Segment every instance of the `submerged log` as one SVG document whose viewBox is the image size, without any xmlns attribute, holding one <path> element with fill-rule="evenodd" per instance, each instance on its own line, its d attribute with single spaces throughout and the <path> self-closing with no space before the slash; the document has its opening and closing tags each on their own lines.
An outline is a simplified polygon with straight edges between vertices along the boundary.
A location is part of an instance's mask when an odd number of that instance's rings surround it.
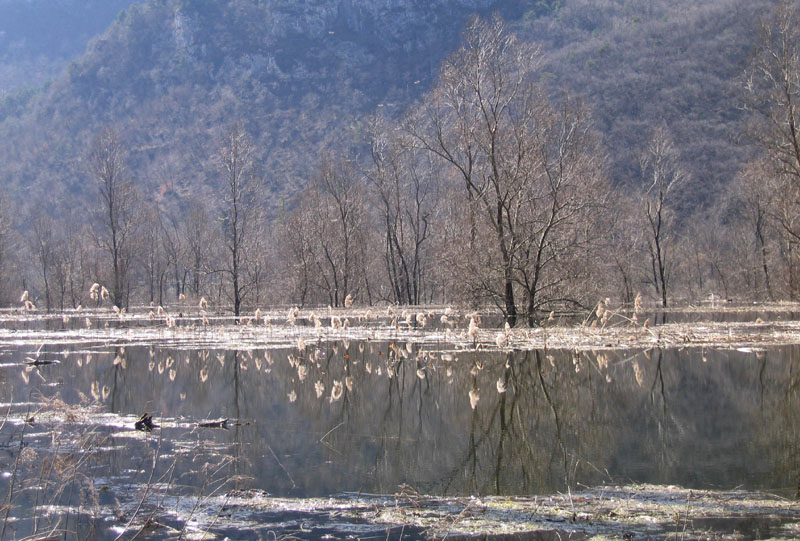
<svg viewBox="0 0 800 541">
<path fill-rule="evenodd" d="M 203 428 L 217 428 L 228 429 L 228 425 L 229 419 L 220 419 L 222 420 L 210 421 L 202 422 L 198 423 L 198 427 Z"/>
<path fill-rule="evenodd" d="M 135 429 L 141 431 L 151 432 L 154 428 L 158 428 L 160 425 L 155 425 L 152 421 L 152 415 L 146 412 L 145 412 L 135 424 Z"/>
<path fill-rule="evenodd" d="M 252 423 L 252 421 L 247 421 L 233 420 L 229 418 L 217 420 L 200 422 L 196 425 L 200 428 L 217 428 L 228 429 L 232 426 L 235 427 L 250 426 Z"/>
<path fill-rule="evenodd" d="M 43 366 L 55 364 L 60 364 L 61 361 L 57 360 L 41 359 L 35 359 L 27 357 L 24 364 L 31 366 Z"/>
</svg>

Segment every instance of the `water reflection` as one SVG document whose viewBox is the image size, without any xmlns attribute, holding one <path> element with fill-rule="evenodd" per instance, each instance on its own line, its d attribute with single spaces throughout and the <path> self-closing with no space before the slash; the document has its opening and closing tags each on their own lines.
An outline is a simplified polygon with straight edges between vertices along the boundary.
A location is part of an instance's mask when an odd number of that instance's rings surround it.
<svg viewBox="0 0 800 541">
<path fill-rule="evenodd" d="M 63 362 L 31 369 L 21 364 L 30 352 L 12 351 L 1 357 L 0 386 L 4 403 L 40 394 L 49 399 L 58 396 L 65 404 L 102 403 L 101 411 L 127 416 L 124 427 L 107 428 L 106 452 L 92 475 L 142 482 L 155 448 L 166 460 L 157 474 L 169 471 L 188 491 L 208 485 L 210 474 L 231 481 L 231 488 L 257 487 L 275 495 L 322 496 L 341 492 L 392 493 L 403 483 L 429 495 L 540 494 L 613 481 L 670 484 L 701 488 L 766 488 L 794 496 L 800 485 L 798 442 L 798 347 L 759 352 L 703 350 L 602 351 L 592 352 L 554 351 L 491 352 L 422 350 L 410 343 L 317 342 L 280 350 L 219 351 L 131 346 L 67 352 L 42 352 Z M 149 434 L 134 432 L 132 421 L 144 412 L 152 412 L 154 422 L 166 426 Z M 226 419 L 225 428 L 198 427 L 199 422 Z M 3 428 L 4 441 L 13 442 L 18 425 Z"/>
</svg>

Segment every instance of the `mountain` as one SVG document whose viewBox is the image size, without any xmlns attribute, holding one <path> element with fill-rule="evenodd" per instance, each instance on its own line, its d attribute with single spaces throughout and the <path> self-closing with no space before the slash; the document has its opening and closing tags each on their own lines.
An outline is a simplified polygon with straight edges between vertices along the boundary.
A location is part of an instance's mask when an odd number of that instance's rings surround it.
<svg viewBox="0 0 800 541">
<path fill-rule="evenodd" d="M 587 100 L 606 144 L 612 177 L 618 184 L 631 185 L 638 183 L 638 151 L 655 125 L 666 124 L 676 138 L 692 182 L 682 195 L 689 211 L 709 204 L 736 172 L 750 151 L 738 141 L 742 118 L 738 105 L 738 81 L 753 47 L 757 20 L 776 2 L 769 0 L 650 0 L 646 2 L 575 0 L 149 0 L 131 5 L 57 77 L 39 91 L 13 94 L 0 103 L 0 183 L 22 205 L 41 200 L 59 209 L 70 199 L 87 200 L 93 192 L 81 161 L 94 134 L 109 124 L 120 132 L 131 150 L 131 170 L 144 190 L 178 206 L 188 196 L 208 196 L 216 181 L 212 161 L 218 129 L 236 120 L 243 121 L 259 150 L 259 161 L 275 207 L 305 181 L 325 152 L 348 152 L 362 141 L 362 120 L 379 109 L 397 115 L 413 105 L 435 82 L 441 60 L 458 46 L 462 26 L 471 15 L 500 12 L 522 39 L 540 43 L 543 61 L 542 80 L 554 95 L 566 91 Z"/>
<path fill-rule="evenodd" d="M 400 110 L 413 101 L 434 79 L 443 56 L 457 45 L 463 23 L 474 13 L 489 14 L 498 4 L 493 0 L 342 0 L 336 1 L 254 0 L 152 0 L 131 6 L 75 61 L 41 93 L 6 100 L 0 111 L 0 135 L 8 143 L 0 155 L 8 166 L 1 172 L 10 192 L 36 196 L 46 191 L 49 198 L 85 193 L 85 175 L 80 161 L 92 136 L 104 126 L 113 124 L 132 148 L 131 167 L 144 186 L 162 194 L 182 196 L 202 190 L 208 183 L 216 130 L 235 120 L 244 120 L 258 147 L 264 173 L 275 193 L 289 192 L 304 179 L 324 151 L 358 139 L 358 119 L 383 106 Z"/>
<path fill-rule="evenodd" d="M 656 125 L 666 125 L 680 150 L 683 166 L 692 176 L 681 197 L 686 210 L 699 210 L 713 202 L 753 151 L 741 137 L 744 116 L 741 107 L 743 72 L 755 47 L 759 20 L 768 16 L 777 2 L 770 0 L 686 0 L 641 2 L 573 0 L 564 3 L 555 15 L 517 24 L 513 27 L 526 39 L 541 42 L 546 60 L 543 70 L 552 87 L 584 97 L 591 105 L 598 130 L 602 133 L 610 158 L 612 178 L 619 184 L 638 184 L 640 176 L 638 158 L 641 148 Z"/>
<path fill-rule="evenodd" d="M 0 98 L 9 93 L 35 87 L 55 77 L 70 60 L 83 53 L 89 40 L 102 33 L 121 11 L 131 5 L 134 0 L 0 0 Z"/>
</svg>

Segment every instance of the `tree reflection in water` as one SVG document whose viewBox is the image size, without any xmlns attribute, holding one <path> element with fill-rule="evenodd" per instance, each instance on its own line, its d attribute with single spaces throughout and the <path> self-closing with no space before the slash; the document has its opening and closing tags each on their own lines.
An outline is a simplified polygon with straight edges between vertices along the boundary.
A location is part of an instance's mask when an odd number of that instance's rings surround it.
<svg viewBox="0 0 800 541">
<path fill-rule="evenodd" d="M 405 483 L 420 492 L 439 495 L 494 494 L 544 494 L 614 481 L 666 483 L 701 488 L 768 488 L 794 496 L 800 489 L 800 450 L 794 436 L 798 428 L 798 348 L 778 348 L 760 352 L 700 349 L 636 351 L 469 351 L 427 350 L 415 344 L 376 342 L 319 342 L 292 349 L 228 351 L 131 346 L 94 354 L 92 363 L 78 368 L 72 359 L 48 368 L 47 377 L 64 381 L 57 391 L 70 404 L 106 386 L 111 390 L 102 407 L 115 414 L 137 416 L 147 410 L 164 421 L 162 453 L 178 458 L 175 475 L 188 486 L 204 485 L 201 464 L 225 464 L 218 474 L 231 476 L 237 488 L 257 487 L 276 495 L 319 496 L 343 492 L 392 493 Z M 117 477 L 132 469 L 143 469 L 141 457 L 151 456 L 155 438 L 124 438 L 112 431 L 109 447 L 121 449 L 97 461 L 105 476 Z M 196 427 L 201 420 L 231 418 L 227 430 Z M 28 383 L 14 381 L 16 396 L 41 389 L 35 378 Z"/>
</svg>

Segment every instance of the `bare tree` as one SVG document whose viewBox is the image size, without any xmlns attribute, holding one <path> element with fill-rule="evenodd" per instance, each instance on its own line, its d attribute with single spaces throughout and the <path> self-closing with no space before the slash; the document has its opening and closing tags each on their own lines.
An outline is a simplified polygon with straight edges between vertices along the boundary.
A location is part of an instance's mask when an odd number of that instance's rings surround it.
<svg viewBox="0 0 800 541">
<path fill-rule="evenodd" d="M 513 269 L 513 232 L 508 230 L 509 218 L 507 211 L 515 207 L 514 196 L 521 193 L 520 185 L 525 179 L 517 175 L 514 144 L 533 139 L 535 134 L 527 132 L 535 109 L 543 105 L 538 90 L 529 84 L 529 78 L 535 67 L 537 52 L 520 45 L 513 35 L 507 33 L 498 18 L 490 23 L 476 18 L 466 31 L 465 44 L 443 65 L 440 84 L 424 105 L 422 122 L 409 123 L 409 130 L 421 146 L 437 155 L 451 165 L 460 177 L 468 195 L 472 212 L 479 211 L 493 230 L 494 244 L 500 255 L 501 291 L 495 293 L 508 323 L 513 326 L 517 322 Z M 470 229 L 470 242 L 474 244 L 477 234 L 477 222 Z"/>
<path fill-rule="evenodd" d="M 599 256 L 600 240 L 607 236 L 611 221 L 599 219 L 607 207 L 608 191 L 602 155 L 597 141 L 591 132 L 591 124 L 587 111 L 581 102 L 566 97 L 558 109 L 548 112 L 541 111 L 535 122 L 541 126 L 540 137 L 525 151 L 535 156 L 531 161 L 523 160 L 523 175 L 528 176 L 525 189 L 506 214 L 515 220 L 509 220 L 509 230 L 514 232 L 514 250 L 515 278 L 525 292 L 528 323 L 532 326 L 543 306 L 551 307 L 554 302 L 580 305 L 588 295 L 595 294 L 591 272 L 594 267 L 593 260 Z"/>
<path fill-rule="evenodd" d="M 406 126 L 418 145 L 441 158 L 461 181 L 467 193 L 467 212 L 470 222 L 464 245 L 470 252 L 475 286 L 496 302 L 510 325 L 515 325 L 521 313 L 533 324 L 543 303 L 564 300 L 565 285 L 575 281 L 576 274 L 547 271 L 558 265 L 565 271 L 579 266 L 564 266 L 559 260 L 580 244 L 588 246 L 595 234 L 580 236 L 580 231 L 592 232 L 584 221 L 595 202 L 602 206 L 604 179 L 602 161 L 590 134 L 587 114 L 581 103 L 567 99 L 556 109 L 552 108 L 540 88 L 533 82 L 539 63 L 539 51 L 518 42 L 514 36 L 506 32 L 499 18 L 490 22 L 475 19 L 466 32 L 465 45 L 444 63 L 440 84 Z M 519 293 L 524 298 L 522 310 L 517 306 Z"/>
<path fill-rule="evenodd" d="M 784 1 L 779 4 L 771 20 L 762 22 L 760 43 L 755 56 L 746 73 L 745 90 L 745 108 L 752 113 L 749 133 L 767 155 L 777 175 L 800 187 L 800 10 L 795 2 Z"/>
<path fill-rule="evenodd" d="M 271 236 L 266 224 L 262 222 L 259 226 L 258 234 L 254 235 L 249 247 L 250 254 L 249 263 L 246 268 L 246 281 L 250 284 L 251 292 L 249 297 L 254 305 L 259 305 L 264 302 L 274 299 L 274 292 L 264 287 L 272 276 L 272 261 L 269 242 Z"/>
<path fill-rule="evenodd" d="M 155 204 L 145 206 L 142 210 L 143 223 L 141 229 L 140 241 L 138 249 L 138 257 L 142 271 L 146 273 L 145 280 L 147 285 L 148 301 L 156 302 L 160 305 L 164 305 L 164 294 L 170 269 L 176 267 L 176 255 L 166 228 L 164 215 Z M 179 291 L 174 295 L 177 299 Z"/>
<path fill-rule="evenodd" d="M 288 258 L 292 279 L 292 286 L 302 302 L 326 302 L 333 306 L 342 306 L 349 294 L 353 299 L 363 293 L 369 298 L 368 278 L 364 268 L 368 267 L 366 248 L 366 192 L 360 177 L 348 162 L 340 160 L 324 159 L 316 176 L 300 194 L 297 206 L 286 218 L 280 234 L 284 247 L 284 258 Z"/>
<path fill-rule="evenodd" d="M 751 235 L 749 245 L 753 244 L 759 260 L 764 286 L 760 290 L 765 292 L 768 299 L 774 301 L 776 297 L 770 270 L 771 262 L 771 250 L 776 224 L 781 225 L 780 229 L 791 229 L 788 220 L 791 217 L 779 211 L 777 187 L 770 172 L 771 166 L 762 159 L 752 161 L 746 165 L 734 181 L 730 205 L 734 206 L 732 218 L 743 224 Z"/>
<path fill-rule="evenodd" d="M 246 268 L 251 257 L 250 246 L 254 241 L 261 224 L 261 211 L 257 201 L 257 178 L 255 168 L 253 145 L 243 126 L 238 123 L 228 128 L 222 135 L 219 150 L 216 157 L 223 180 L 222 227 L 227 254 L 224 270 L 230 280 L 231 292 L 235 317 L 240 315 L 243 302 L 250 288 L 250 284 L 246 279 Z"/>
<path fill-rule="evenodd" d="M 768 271 L 768 255 L 764 229 L 767 218 L 775 223 L 780 233 L 782 246 L 780 252 L 788 272 L 789 292 L 794 299 L 800 290 L 800 279 L 798 275 L 797 246 L 800 240 L 800 11 L 796 3 L 785 1 L 777 6 L 771 18 L 761 23 L 759 45 L 746 74 L 744 89 L 745 110 L 751 113 L 747 133 L 764 154 L 748 166 L 742 174 L 740 185 L 740 196 L 757 235 L 766 285 L 770 298 L 772 286 Z M 751 178 L 757 171 L 757 179 Z"/>
<path fill-rule="evenodd" d="M 280 218 L 277 234 L 280 253 L 280 259 L 283 264 L 283 283 L 290 301 L 304 306 L 312 299 L 316 283 L 314 279 L 315 267 L 314 234 L 312 226 L 317 218 L 312 207 L 303 198 L 293 212 Z"/>
<path fill-rule="evenodd" d="M 203 278 L 210 269 L 211 248 L 214 244 L 215 231 L 209 224 L 209 212 L 205 205 L 199 200 L 192 200 L 184 213 L 180 231 L 181 235 L 180 241 L 183 246 L 181 252 L 185 260 L 184 264 L 190 276 L 190 289 L 196 297 L 200 296 L 203 289 Z"/>
<path fill-rule="evenodd" d="M 182 223 L 179 217 L 172 214 L 161 212 L 161 243 L 168 266 L 168 270 L 171 271 L 172 285 L 174 294 L 174 298 L 179 299 L 181 295 L 186 293 L 186 283 L 189 272 L 184 263 L 185 259 L 183 252 L 184 248 L 182 241 Z"/>
<path fill-rule="evenodd" d="M 678 153 L 665 126 L 656 128 L 640 158 L 640 165 L 646 188 L 642 196 L 645 217 L 647 224 L 647 243 L 653 284 L 664 308 L 668 306 L 668 290 L 672 260 L 671 248 L 676 234 L 675 215 L 675 195 L 687 177 L 679 165 Z"/>
<path fill-rule="evenodd" d="M 422 299 L 427 269 L 430 265 L 428 252 L 435 210 L 438 204 L 438 189 L 436 177 L 436 168 L 429 153 L 422 154 L 414 148 L 411 141 L 386 122 L 378 118 L 373 124 L 371 143 L 373 164 L 367 174 L 376 197 L 377 208 L 383 227 L 384 264 L 392 295 L 391 300 L 396 303 L 419 304 Z"/>
<path fill-rule="evenodd" d="M 126 169 L 127 153 L 117 132 L 111 128 L 106 128 L 94 140 L 87 158 L 88 171 L 97 183 L 99 192 L 98 227 L 95 232 L 101 250 L 106 253 L 110 265 L 112 288 L 111 294 L 113 303 L 121 308 L 125 304 L 130 267 L 133 255 L 133 244 L 137 226 L 136 205 L 137 198 L 135 189 Z"/>
<path fill-rule="evenodd" d="M 365 218 L 365 200 L 363 188 L 354 170 L 348 163 L 342 161 L 324 160 L 317 181 L 318 189 L 324 198 L 320 216 L 324 222 L 332 224 L 331 235 L 319 238 L 325 263 L 330 272 L 331 288 L 331 301 L 334 307 L 342 305 L 346 297 L 357 290 L 357 259 L 358 249 L 363 239 L 362 235 Z"/>
<path fill-rule="evenodd" d="M 358 272 L 356 266 L 360 264 L 358 257 L 358 249 L 364 239 L 362 235 L 365 217 L 365 196 L 363 188 L 354 169 L 347 162 L 330 159 L 324 159 L 312 188 L 312 199 L 317 202 L 316 211 L 318 217 L 313 230 L 317 235 L 314 239 L 318 272 L 328 296 L 329 303 L 336 307 L 342 305 L 348 295 L 357 293 Z"/>
<path fill-rule="evenodd" d="M 641 225 L 641 216 L 629 210 L 638 208 L 639 202 L 638 198 L 629 193 L 621 192 L 615 200 L 609 207 L 608 216 L 614 220 L 608 239 L 608 248 L 606 260 L 609 266 L 608 274 L 611 279 L 609 290 L 617 289 L 621 301 L 632 305 L 639 290 L 639 277 L 637 261 L 643 256 L 643 229 Z"/>
<path fill-rule="evenodd" d="M 55 266 L 56 252 L 57 247 L 54 235 L 54 220 L 49 213 L 41 211 L 28 220 L 30 225 L 28 242 L 31 251 L 37 263 L 38 277 L 44 290 L 45 306 L 49 313 L 52 307 L 51 283 L 53 279 L 53 271 Z"/>
<path fill-rule="evenodd" d="M 68 305 L 74 308 L 81 304 L 84 295 L 88 292 L 87 275 L 89 274 L 87 262 L 90 258 L 91 249 L 87 242 L 91 237 L 83 228 L 79 227 L 73 218 L 65 218 L 59 225 L 59 231 L 54 252 L 53 273 L 54 287 L 58 295 L 58 305 L 60 310 L 64 310 Z"/>
<path fill-rule="evenodd" d="M 13 279 L 14 269 L 13 253 L 16 242 L 16 236 L 13 229 L 9 204 L 2 194 L 0 194 L 0 304 L 18 300 L 18 291 L 14 289 L 16 280 Z"/>
</svg>

